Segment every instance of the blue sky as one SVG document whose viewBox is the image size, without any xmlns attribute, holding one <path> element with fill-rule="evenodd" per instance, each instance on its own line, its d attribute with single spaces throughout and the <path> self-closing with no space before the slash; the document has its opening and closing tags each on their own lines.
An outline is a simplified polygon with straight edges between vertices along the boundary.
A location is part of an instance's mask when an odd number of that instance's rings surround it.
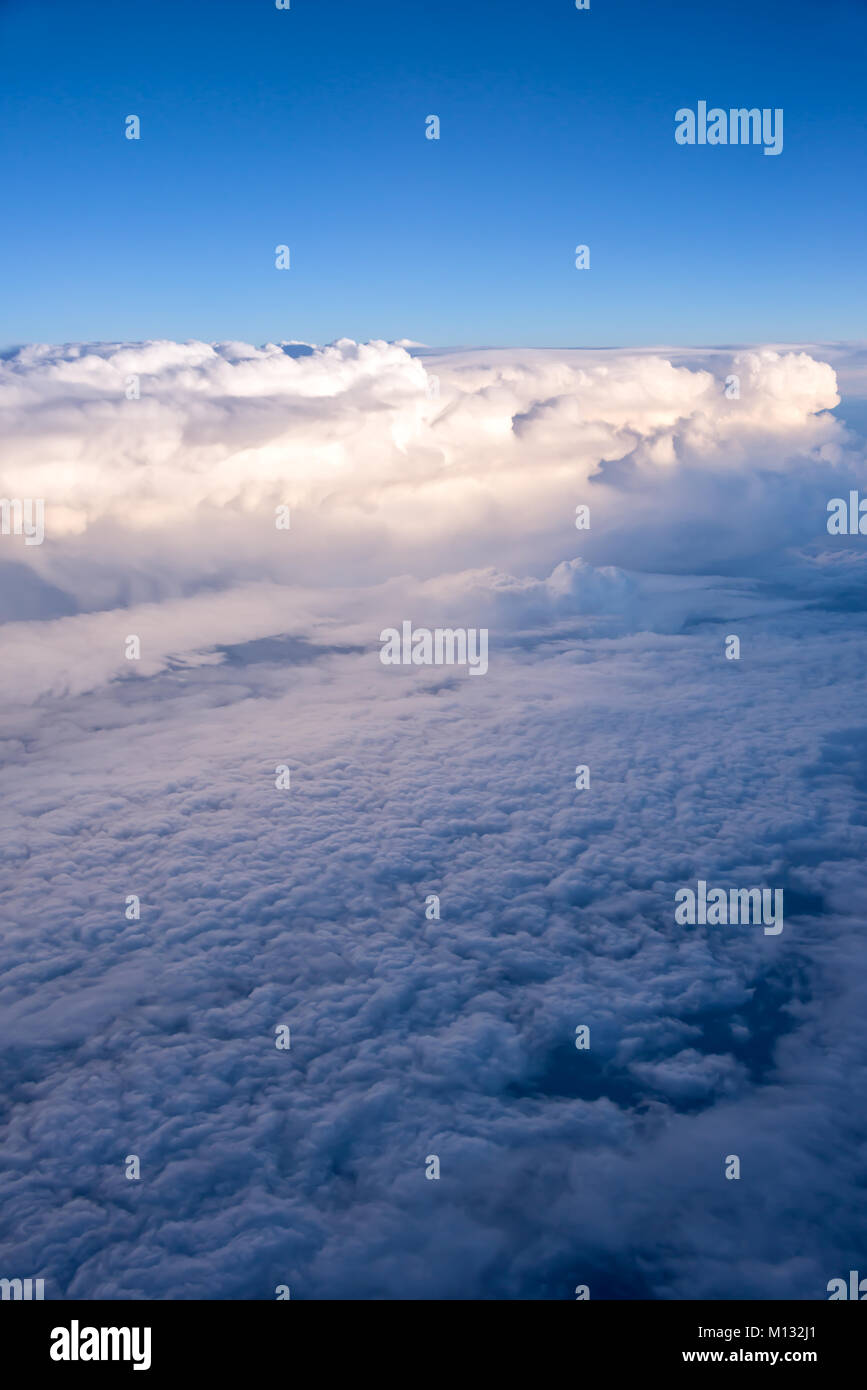
<svg viewBox="0 0 867 1390">
<path fill-rule="evenodd" d="M 74 6 L 6 0 L 0 7 L 0 114 L 5 204 L 0 249 L 6 271 L 0 342 L 179 338 L 320 341 L 409 337 L 431 343 L 570 345 L 849 340 L 863 337 L 864 120 L 863 57 L 867 12 L 860 1 L 736 0 L 726 6 L 593 0 L 590 12 L 577 12 L 570 1 L 410 4 L 376 0 L 295 0 L 287 13 L 264 0 L 156 0 L 132 7 L 87 0 Z M 685 148 L 674 144 L 674 111 L 704 99 L 711 105 L 784 108 L 784 150 L 777 158 L 753 147 Z M 124 119 L 131 112 L 142 118 L 141 141 L 124 139 Z M 591 271 L 575 270 L 573 247 L 591 246 Z M 273 268 L 277 243 L 291 246 L 291 271 Z M 440 142 L 424 139 L 425 116 L 441 118 Z"/>
</svg>

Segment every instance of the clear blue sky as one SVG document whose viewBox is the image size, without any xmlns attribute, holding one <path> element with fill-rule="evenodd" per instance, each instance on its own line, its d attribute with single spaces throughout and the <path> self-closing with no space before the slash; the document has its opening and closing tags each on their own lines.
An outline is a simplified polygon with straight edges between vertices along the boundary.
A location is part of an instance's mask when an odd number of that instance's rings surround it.
<svg viewBox="0 0 867 1390">
<path fill-rule="evenodd" d="M 0 176 L 2 180 L 0 342 L 173 338 L 330 341 L 337 337 L 408 337 L 434 344 L 590 345 L 854 339 L 865 337 L 865 56 L 866 0 L 593 0 L 581 13 L 569 0 L 296 0 L 286 13 L 267 0 L 0 0 Z M 784 150 L 772 158 L 759 147 L 681 147 L 674 142 L 674 111 L 704 99 L 711 105 L 784 108 Z M 141 141 L 124 139 L 124 119 L 131 112 L 142 118 Z M 424 119 L 433 112 L 442 119 L 439 143 L 424 138 Z M 292 270 L 273 268 L 277 243 L 291 246 Z M 577 243 L 591 246 L 590 271 L 573 268 Z"/>
</svg>

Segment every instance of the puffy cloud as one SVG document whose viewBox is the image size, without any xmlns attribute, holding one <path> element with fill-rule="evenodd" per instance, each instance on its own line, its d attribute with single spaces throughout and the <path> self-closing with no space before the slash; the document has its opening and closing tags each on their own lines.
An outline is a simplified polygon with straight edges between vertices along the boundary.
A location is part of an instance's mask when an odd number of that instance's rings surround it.
<svg viewBox="0 0 867 1390">
<path fill-rule="evenodd" d="M 163 343 L 95 348 L 25 348 L 0 363 L 0 399 L 8 424 L 0 450 L 0 484 L 6 497 L 45 497 L 49 545 L 19 549 L 14 558 L 84 609 L 214 587 L 240 577 L 319 584 L 376 582 L 409 570 L 421 578 L 487 565 L 545 575 L 568 554 L 577 503 L 592 504 L 594 523 L 581 552 L 586 560 L 632 561 L 651 569 L 670 568 L 677 557 L 672 528 L 716 528 L 720 560 L 733 544 L 782 548 L 817 536 L 831 479 L 844 487 L 856 463 L 845 428 L 829 411 L 838 401 L 833 368 L 803 352 L 739 351 L 714 371 L 648 355 L 564 354 L 504 362 L 499 354 L 418 358 L 399 345 L 343 342 L 296 357 L 286 347 Z M 292 536 L 274 528 L 275 507 L 292 508 Z M 733 374 L 740 379 L 740 398 L 729 400 L 722 383 Z M 126 399 L 133 379 L 141 397 Z"/>
<path fill-rule="evenodd" d="M 580 1281 L 597 1297 L 816 1297 L 863 1256 L 859 1118 L 850 1105 L 864 1072 L 864 720 L 864 620 L 857 544 L 825 533 L 825 499 L 858 478 L 856 440 L 835 415 L 835 372 L 811 351 L 745 350 L 736 355 L 484 353 L 412 356 L 405 345 L 342 343 L 298 356 L 298 345 L 163 344 L 25 350 L 3 362 L 1 391 L 12 420 L 0 471 L 4 496 L 46 496 L 49 527 L 42 547 L 0 537 L 11 581 L 0 635 L 6 863 L 0 991 L 9 1045 L 0 1060 L 7 1184 L 0 1262 L 6 1275 L 44 1275 L 50 1297 L 271 1297 L 282 1282 L 298 1297 L 569 1297 Z M 483 680 L 449 668 L 385 668 L 378 659 L 380 628 L 403 621 L 490 627 L 492 660 Z M 783 886 L 785 931 L 678 927 L 673 892 L 700 877 L 728 886 Z M 292 531 L 274 530 L 273 506 L 292 505 Z M 723 637 L 741 635 L 741 662 L 724 660 Z M 123 638 L 141 635 L 142 661 L 125 661 Z M 126 1154 L 142 1156 L 141 1182 L 123 1178 Z M 575 504 L 590 502 L 591 530 L 575 531 Z M 274 1027 L 291 1025 L 291 1051 L 274 1048 Z M 723 1177 L 728 1153 L 742 1157 L 740 1182 Z M 575 791 L 575 765 L 591 766 L 591 789 Z M 424 1179 L 427 1154 L 440 1155 L 441 1181 Z M 291 789 L 274 787 L 276 764 L 291 766 Z M 124 399 L 127 375 L 141 377 L 141 400 Z M 742 376 L 739 401 L 722 391 L 730 372 Z M 425 918 L 426 894 L 440 895 L 440 920 Z M 573 1046 L 579 1024 L 591 1027 L 590 1051 Z M 131 893 L 141 897 L 141 920 L 123 917 Z"/>
</svg>

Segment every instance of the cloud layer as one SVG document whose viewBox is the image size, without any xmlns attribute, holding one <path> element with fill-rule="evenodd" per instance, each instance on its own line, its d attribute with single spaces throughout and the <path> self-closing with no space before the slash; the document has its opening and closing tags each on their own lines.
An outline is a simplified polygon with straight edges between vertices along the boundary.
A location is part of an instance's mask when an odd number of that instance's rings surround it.
<svg viewBox="0 0 867 1390">
<path fill-rule="evenodd" d="M 863 558 L 858 539 L 827 536 L 825 503 L 864 480 L 858 437 L 835 413 L 841 369 L 857 381 L 858 355 L 767 348 L 725 353 L 413 353 L 401 345 L 340 343 L 308 353 L 297 345 L 181 344 L 23 349 L 1 363 L 0 399 L 10 424 L 0 455 L 2 495 L 46 498 L 45 544 L 0 536 L 5 592 L 0 641 L 7 877 L 0 956 L 5 1187 L 0 1274 L 45 1276 L 50 1297 L 270 1298 L 281 1282 L 298 1298 L 569 1298 L 585 1282 L 593 1297 L 824 1298 L 826 1282 L 863 1262 L 859 1119 L 850 1102 L 864 1072 L 865 773 Z M 484 680 L 447 668 L 384 668 L 378 658 L 380 629 L 402 622 L 490 628 L 492 656 Z M 674 890 L 697 880 L 785 888 L 784 932 L 676 926 Z M 126 1181 L 122 1160 L 140 1154 L 142 1181 Z M 724 1180 L 724 1158 L 741 1156 L 741 1181 Z M 277 1024 L 291 1024 L 291 1051 L 274 1048 Z M 126 895 L 141 896 L 141 921 L 124 919 Z M 727 634 L 741 636 L 741 661 L 723 657 Z M 575 791 L 575 765 L 590 765 L 590 790 Z M 126 635 L 141 638 L 141 661 L 125 660 Z M 276 765 L 292 767 L 291 789 L 274 787 Z M 590 530 L 575 530 L 576 505 L 590 505 Z M 579 1024 L 591 1027 L 590 1052 L 573 1047 Z M 440 1156 L 441 1180 L 423 1176 L 430 1153 Z M 278 506 L 291 507 L 291 530 L 274 527 Z M 429 893 L 440 895 L 441 919 L 424 916 Z"/>
</svg>

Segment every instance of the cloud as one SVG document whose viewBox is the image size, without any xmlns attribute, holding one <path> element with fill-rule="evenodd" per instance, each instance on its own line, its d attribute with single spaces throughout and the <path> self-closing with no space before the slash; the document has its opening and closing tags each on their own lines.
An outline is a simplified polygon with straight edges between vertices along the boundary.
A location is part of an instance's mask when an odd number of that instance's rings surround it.
<svg viewBox="0 0 867 1390">
<path fill-rule="evenodd" d="M 607 544 L 613 564 L 630 558 L 646 568 L 671 568 L 677 529 L 717 527 L 721 559 L 747 519 L 741 550 L 774 527 L 773 549 L 814 538 L 821 528 L 828 485 L 845 487 L 858 460 L 843 424 L 829 412 L 838 402 L 833 368 L 803 352 L 743 351 L 731 356 L 723 377 L 658 356 L 597 354 L 598 361 L 536 354 L 528 363 L 473 357 L 416 358 L 398 344 L 341 342 L 297 358 L 278 345 L 148 343 L 140 346 L 26 348 L 0 363 L 0 400 L 9 423 L 0 452 L 0 486 L 8 497 L 45 496 L 49 546 L 18 548 L 14 558 L 84 608 L 173 595 L 243 577 L 315 584 L 377 582 L 408 570 L 423 579 L 458 569 L 519 566 L 541 578 L 567 555 L 577 503 L 592 504 L 593 523 L 581 554 L 593 563 Z M 291 507 L 292 535 L 275 529 L 275 507 Z M 728 399 L 722 382 L 736 374 L 740 398 Z M 134 380 L 141 397 L 126 399 Z M 809 500 L 819 513 L 804 515 Z"/>
<path fill-rule="evenodd" d="M 7 1181 L 0 1259 L 5 1275 L 44 1276 L 52 1298 L 270 1298 L 286 1282 L 295 1298 L 567 1298 L 585 1281 L 593 1297 L 816 1298 L 863 1253 L 859 1120 L 850 1103 L 864 1068 L 863 878 L 867 733 L 861 719 L 865 633 L 858 545 L 825 532 L 825 502 L 858 476 L 857 441 L 836 416 L 834 370 L 807 351 L 744 349 L 729 359 L 669 354 L 454 354 L 416 358 L 399 345 L 341 343 L 300 356 L 237 344 L 28 348 L 3 363 L 0 393 L 13 419 L 0 470 L 4 495 L 46 495 L 45 545 L 0 537 L 15 584 L 0 634 L 5 876 L 0 991 L 10 1044 L 0 1060 Z M 492 656 L 484 680 L 447 668 L 384 668 L 378 632 L 402 621 L 490 627 Z M 729 886 L 783 886 L 785 931 L 678 927 L 673 893 L 700 877 Z M 739 632 L 742 660 L 726 662 L 723 638 Z M 292 530 L 275 530 L 276 505 L 292 505 Z M 141 1155 L 141 1182 L 123 1177 L 128 1153 Z M 129 632 L 143 639 L 140 663 L 122 653 Z M 574 529 L 577 503 L 590 503 L 591 530 Z M 126 375 L 141 376 L 141 400 L 123 397 Z M 591 788 L 575 791 L 575 765 L 591 767 Z M 291 1024 L 291 1050 L 274 1048 L 279 1023 Z M 729 1153 L 741 1156 L 741 1180 L 723 1177 Z M 141 920 L 124 918 L 127 894 L 141 897 Z M 291 766 L 291 789 L 275 788 L 276 765 Z M 590 1026 L 591 1050 L 574 1048 L 576 1026 Z M 429 1153 L 441 1159 L 440 1181 L 423 1176 Z M 722 390 L 732 371 L 742 377 L 738 401 Z M 427 894 L 440 895 L 440 919 L 425 917 Z"/>
</svg>

